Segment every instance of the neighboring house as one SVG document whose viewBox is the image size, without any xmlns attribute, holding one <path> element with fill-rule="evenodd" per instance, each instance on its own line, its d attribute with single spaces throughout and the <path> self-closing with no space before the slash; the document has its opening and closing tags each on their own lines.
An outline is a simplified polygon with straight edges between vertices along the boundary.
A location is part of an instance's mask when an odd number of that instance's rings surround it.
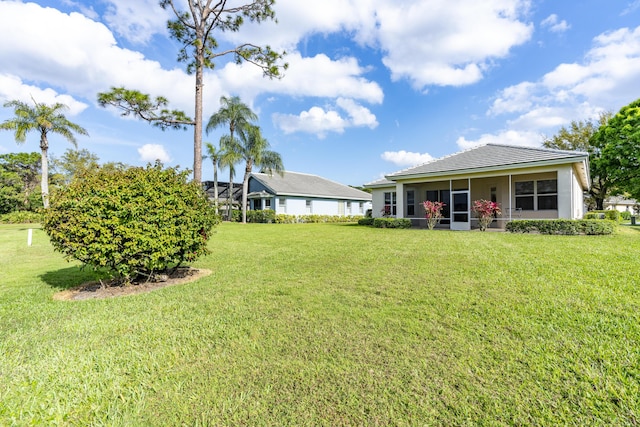
<svg viewBox="0 0 640 427">
<path fill-rule="evenodd" d="M 627 199 L 622 196 L 614 196 L 609 198 L 604 201 L 604 209 L 617 210 L 620 212 L 628 211 L 632 214 L 636 214 L 640 213 L 640 203 L 634 199 Z"/>
<path fill-rule="evenodd" d="M 229 196 L 229 182 L 219 182 L 218 183 L 218 194 L 219 210 L 224 214 L 227 208 Z M 240 209 L 242 197 L 242 182 L 234 182 L 232 192 L 232 203 L 233 209 Z M 214 189 L 214 181 L 204 181 L 202 184 L 204 189 L 208 197 L 212 202 L 215 198 Z"/>
<path fill-rule="evenodd" d="M 584 215 L 583 193 L 587 190 L 590 181 L 588 159 L 588 153 L 494 144 L 486 144 L 387 175 L 384 179 L 364 185 L 372 190 L 373 200 L 373 217 L 388 215 L 411 219 L 414 225 L 422 226 L 426 224 L 422 202 L 426 200 L 443 202 L 447 205 L 443 210 L 444 218 L 440 225 L 455 230 L 468 230 L 478 226 L 471 210 L 472 201 L 482 199 L 494 201 L 500 204 L 503 213 L 493 222 L 493 227 L 503 228 L 506 221 L 513 219 L 549 219 L 556 218 L 579 219 Z"/>
<path fill-rule="evenodd" d="M 249 209 L 254 210 L 269 209 L 274 210 L 277 214 L 300 215 L 336 215 L 340 216 L 363 215 L 371 208 L 371 194 L 315 175 L 292 172 L 286 171 L 282 176 L 278 174 L 252 173 L 249 179 Z"/>
</svg>

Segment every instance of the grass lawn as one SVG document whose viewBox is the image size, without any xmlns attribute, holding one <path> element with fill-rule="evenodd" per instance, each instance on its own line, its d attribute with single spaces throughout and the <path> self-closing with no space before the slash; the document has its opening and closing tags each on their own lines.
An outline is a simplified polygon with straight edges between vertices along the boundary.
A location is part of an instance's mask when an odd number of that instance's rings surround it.
<svg viewBox="0 0 640 427">
<path fill-rule="evenodd" d="M 311 224 L 277 225 L 221 224 L 211 243 L 212 254 L 193 265 L 214 270 L 212 275 L 192 283 L 160 289 L 151 293 L 106 300 L 53 301 L 52 294 L 95 277 L 53 252 L 43 231 L 35 229 L 31 248 L 26 245 L 28 225 L 0 225 L 0 425 L 106 425 L 110 426 L 227 425 L 383 425 L 638 425 L 640 421 L 640 227 L 622 227 L 615 236 L 553 236 L 495 233 L 376 229 L 351 225 Z"/>
</svg>

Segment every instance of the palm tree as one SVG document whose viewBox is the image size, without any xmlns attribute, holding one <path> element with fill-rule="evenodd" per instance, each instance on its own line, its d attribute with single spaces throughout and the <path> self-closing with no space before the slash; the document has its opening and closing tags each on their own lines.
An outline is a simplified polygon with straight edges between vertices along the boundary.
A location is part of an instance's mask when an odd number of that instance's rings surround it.
<svg viewBox="0 0 640 427">
<path fill-rule="evenodd" d="M 222 96 L 220 99 L 220 107 L 218 111 L 211 116 L 206 127 L 207 134 L 219 126 L 228 124 L 229 128 L 230 142 L 233 146 L 235 142 L 234 137 L 235 132 L 242 136 L 251 123 L 258 119 L 257 115 L 245 104 L 236 96 L 229 98 Z"/>
<path fill-rule="evenodd" d="M 221 168 L 225 167 L 229 168 L 229 181 L 227 205 L 227 220 L 232 222 L 233 202 L 233 179 L 235 175 L 235 165 L 243 159 L 237 149 L 237 142 L 235 145 L 231 144 L 231 139 L 229 135 L 224 135 L 220 140 L 220 157 L 219 164 Z"/>
<path fill-rule="evenodd" d="M 280 154 L 274 151 L 268 150 L 270 144 L 262 135 L 259 126 L 251 126 L 245 134 L 241 136 L 241 143 L 235 147 L 245 162 L 245 172 L 243 181 L 242 198 L 242 222 L 246 224 L 246 213 L 248 189 L 248 183 L 250 175 L 254 166 L 261 168 L 261 171 L 271 174 L 275 172 L 281 175 L 284 175 L 284 167 Z"/>
<path fill-rule="evenodd" d="M 73 132 L 83 135 L 88 135 L 87 131 L 79 125 L 71 122 L 64 116 L 63 111 L 68 110 L 68 106 L 58 103 L 48 105 L 34 101 L 35 108 L 21 101 L 13 100 L 5 103 L 4 107 L 13 108 L 15 117 L 0 124 L 0 129 L 11 130 L 15 132 L 15 139 L 18 144 L 26 142 L 26 133 L 34 130 L 40 132 L 41 166 L 41 185 L 43 204 L 45 209 L 49 207 L 48 164 L 48 151 L 49 145 L 47 135 L 51 133 L 60 134 L 77 148 L 77 143 Z"/>
<path fill-rule="evenodd" d="M 220 163 L 221 154 L 221 150 L 218 150 L 213 144 L 206 142 L 206 148 L 207 156 L 204 157 L 211 159 L 213 164 L 214 190 L 214 201 L 216 216 L 219 211 L 218 204 L 219 206 L 218 193 L 218 167 Z"/>
</svg>

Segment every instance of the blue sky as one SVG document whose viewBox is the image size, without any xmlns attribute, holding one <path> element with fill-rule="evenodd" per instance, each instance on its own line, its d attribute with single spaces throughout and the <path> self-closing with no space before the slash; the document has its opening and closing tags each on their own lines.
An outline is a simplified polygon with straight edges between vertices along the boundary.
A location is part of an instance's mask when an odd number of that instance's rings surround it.
<svg viewBox="0 0 640 427">
<path fill-rule="evenodd" d="M 389 173 L 487 142 L 536 146 L 572 120 L 594 119 L 603 111 L 615 111 L 640 97 L 640 0 L 527 1 L 523 0 L 328 0 L 318 1 L 278 0 L 275 9 L 280 22 L 246 26 L 237 34 L 215 34 L 223 47 L 248 41 L 287 51 L 288 70 L 282 80 L 265 79 L 258 68 L 222 60 L 206 74 L 204 94 L 206 119 L 219 108 L 219 96 L 239 96 L 260 116 L 259 125 L 274 150 L 282 155 L 286 170 L 317 174 L 344 184 L 363 185 Z M 160 157 L 168 166 L 193 167 L 193 131 L 163 131 L 137 120 L 120 118 L 116 111 L 97 107 L 96 94 L 117 85 L 168 98 L 172 106 L 193 115 L 194 79 L 176 59 L 178 44 L 167 36 L 166 21 L 172 17 L 153 0 L 46 1 L 26 2 L 3 0 L 0 5 L 0 102 L 16 99 L 69 105 L 68 118 L 86 128 L 91 136 L 78 138 L 79 146 L 97 154 L 101 161 L 119 161 L 139 166 Z M 0 153 L 38 150 L 38 134 L 29 135 L 26 145 L 17 146 L 10 131 L 0 132 Z M 50 138 L 50 153 L 58 157 L 71 145 L 57 136 Z M 203 137 L 205 141 L 216 144 L 225 131 L 221 129 Z M 202 179 L 212 179 L 212 165 L 205 160 Z M 0 107 L 0 122 L 12 117 L 11 110 Z"/>
</svg>

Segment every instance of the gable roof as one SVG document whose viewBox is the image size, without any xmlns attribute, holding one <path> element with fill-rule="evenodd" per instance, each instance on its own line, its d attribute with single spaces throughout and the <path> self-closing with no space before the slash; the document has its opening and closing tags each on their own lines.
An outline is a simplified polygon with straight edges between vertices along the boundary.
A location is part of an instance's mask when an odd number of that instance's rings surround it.
<svg viewBox="0 0 640 427">
<path fill-rule="evenodd" d="M 579 171 L 584 183 L 588 183 L 588 153 L 576 151 L 567 151 L 533 147 L 514 146 L 489 143 L 434 160 L 417 166 L 386 175 L 387 179 L 395 181 L 399 179 L 480 172 L 487 171 L 495 171 L 518 168 L 573 163 L 582 164 Z"/>
<path fill-rule="evenodd" d="M 278 174 L 252 173 L 251 178 L 257 180 L 269 190 L 273 194 L 277 196 L 292 196 L 315 197 L 369 201 L 372 199 L 371 194 L 315 175 L 285 171 L 282 177 Z"/>
</svg>

